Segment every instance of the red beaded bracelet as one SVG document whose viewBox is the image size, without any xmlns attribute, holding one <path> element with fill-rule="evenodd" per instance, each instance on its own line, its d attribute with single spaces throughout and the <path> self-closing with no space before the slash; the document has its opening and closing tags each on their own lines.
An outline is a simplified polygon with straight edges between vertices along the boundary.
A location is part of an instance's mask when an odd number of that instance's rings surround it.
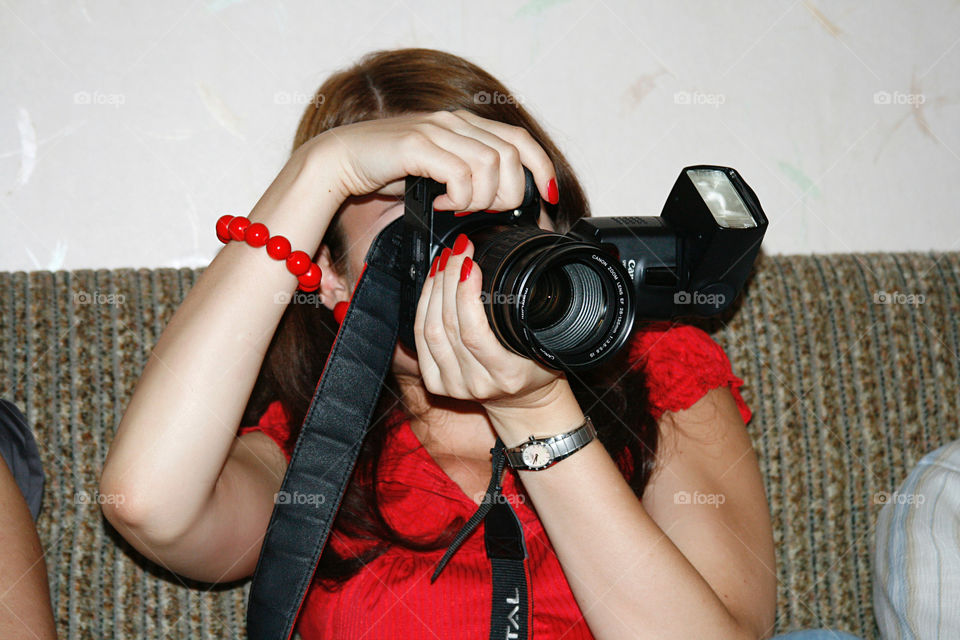
<svg viewBox="0 0 960 640">
<path fill-rule="evenodd" d="M 251 223 L 246 217 L 240 216 L 222 215 L 216 223 L 216 233 L 219 240 L 225 244 L 232 240 L 243 241 L 253 247 L 261 247 L 265 245 L 268 255 L 275 260 L 285 260 L 288 271 L 297 277 L 299 284 L 298 288 L 306 292 L 312 292 L 319 288 L 322 274 L 320 267 L 310 259 L 309 255 L 302 251 L 291 251 L 291 243 L 282 235 L 270 236 L 266 226 L 261 223 Z"/>
</svg>

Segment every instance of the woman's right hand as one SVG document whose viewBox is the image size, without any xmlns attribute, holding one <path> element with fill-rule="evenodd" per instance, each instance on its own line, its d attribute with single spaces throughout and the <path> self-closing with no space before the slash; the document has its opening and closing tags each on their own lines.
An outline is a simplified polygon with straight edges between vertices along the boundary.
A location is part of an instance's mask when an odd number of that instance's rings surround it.
<svg viewBox="0 0 960 640">
<path fill-rule="evenodd" d="M 542 198 L 548 202 L 556 200 L 555 170 L 549 157 L 526 129 L 481 117 L 465 110 L 410 114 L 397 117 L 357 122 L 327 130 L 301 145 L 305 153 L 321 157 L 323 162 L 331 163 L 342 198 L 372 194 L 403 196 L 406 175 L 424 176 L 446 185 L 448 191 L 434 201 L 436 210 L 472 211 L 513 209 L 522 204 L 525 182 L 521 164 L 530 169 Z"/>
</svg>

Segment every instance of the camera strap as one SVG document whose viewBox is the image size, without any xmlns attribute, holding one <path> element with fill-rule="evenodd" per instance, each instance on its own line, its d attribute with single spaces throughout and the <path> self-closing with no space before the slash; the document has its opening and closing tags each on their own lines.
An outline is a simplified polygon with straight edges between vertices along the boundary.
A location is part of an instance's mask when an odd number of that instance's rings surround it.
<svg viewBox="0 0 960 640">
<path fill-rule="evenodd" d="M 491 451 L 493 472 L 486 492 L 480 506 L 458 533 L 437 565 L 431 580 L 431 584 L 437 579 L 451 557 L 483 520 L 484 526 L 485 550 L 491 565 L 493 591 L 490 630 L 490 640 L 527 639 L 528 594 L 524 563 L 526 552 L 522 524 L 502 493 L 502 478 L 505 462 L 504 444 L 498 436 L 495 446 Z"/>
<path fill-rule="evenodd" d="M 268 526 L 249 593 L 246 629 L 250 640 L 290 640 L 352 472 L 387 375 L 397 339 L 400 320 L 402 217 L 389 224 L 373 241 L 347 311 L 325 363 L 278 494 Z M 445 554 L 431 580 L 435 580 L 451 556 L 481 521 L 485 521 L 485 546 L 492 567 L 493 595 L 490 638 L 527 638 L 528 593 L 523 561 L 526 556 L 521 523 L 500 492 L 505 459 L 500 438 L 492 451 L 493 474 L 484 500 Z"/>
</svg>

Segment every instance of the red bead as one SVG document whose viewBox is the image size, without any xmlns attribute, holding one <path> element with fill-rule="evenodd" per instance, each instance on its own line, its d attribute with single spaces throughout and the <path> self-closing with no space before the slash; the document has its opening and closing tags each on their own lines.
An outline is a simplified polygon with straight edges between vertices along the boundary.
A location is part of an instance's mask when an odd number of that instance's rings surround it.
<svg viewBox="0 0 960 640">
<path fill-rule="evenodd" d="M 261 223 L 253 223 L 248 226 L 245 233 L 245 239 L 248 245 L 255 247 L 260 247 L 265 245 L 269 238 L 269 233 L 267 227 Z"/>
<path fill-rule="evenodd" d="M 246 217 L 240 216 L 236 216 L 227 225 L 228 232 L 232 239 L 239 241 L 243 241 L 245 232 L 250 223 Z"/>
<path fill-rule="evenodd" d="M 297 287 L 301 290 L 308 293 L 315 291 L 320 287 L 319 283 L 311 287 L 308 287 L 301 284 Z"/>
<path fill-rule="evenodd" d="M 232 240 L 228 230 L 228 225 L 234 217 L 234 216 L 227 214 L 219 218 L 216 223 L 216 234 L 218 239 L 225 244 Z"/>
<path fill-rule="evenodd" d="M 307 272 L 311 264 L 310 256 L 304 252 L 299 250 L 290 253 L 286 260 L 287 269 L 294 275 L 299 276 Z"/>
<path fill-rule="evenodd" d="M 268 240 L 267 245 L 267 252 L 269 256 L 276 260 L 285 260 L 290 255 L 291 245 L 289 241 L 282 235 L 275 235 Z"/>
<path fill-rule="evenodd" d="M 314 290 L 320 283 L 322 274 L 321 270 L 317 264 L 311 263 L 307 271 L 298 277 L 299 285 L 306 290 Z"/>
<path fill-rule="evenodd" d="M 344 318 L 347 312 L 349 305 L 348 301 L 341 301 L 334 304 L 333 314 L 335 319 L 338 324 L 342 324 Z"/>
</svg>

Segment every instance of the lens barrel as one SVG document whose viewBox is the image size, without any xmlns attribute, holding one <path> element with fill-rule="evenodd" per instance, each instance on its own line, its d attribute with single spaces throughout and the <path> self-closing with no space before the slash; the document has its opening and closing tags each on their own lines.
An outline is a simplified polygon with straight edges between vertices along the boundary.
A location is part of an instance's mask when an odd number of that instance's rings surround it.
<svg viewBox="0 0 960 640">
<path fill-rule="evenodd" d="M 500 225 L 479 228 L 469 233 L 475 247 L 474 258 L 483 273 L 482 296 L 491 328 L 502 344 L 516 352 L 555 369 L 573 369 L 594 366 L 616 353 L 628 339 L 634 323 L 634 302 L 629 275 L 616 258 L 595 244 L 527 225 L 517 226 Z"/>
</svg>

